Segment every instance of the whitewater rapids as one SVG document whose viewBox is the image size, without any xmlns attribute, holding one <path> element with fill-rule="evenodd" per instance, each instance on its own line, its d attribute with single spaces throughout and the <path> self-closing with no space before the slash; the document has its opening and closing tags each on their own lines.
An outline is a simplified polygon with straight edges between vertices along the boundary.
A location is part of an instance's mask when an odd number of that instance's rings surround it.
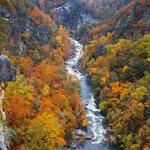
<svg viewBox="0 0 150 150">
<path fill-rule="evenodd" d="M 103 119 L 104 119 L 100 113 L 100 111 L 101 110 L 97 109 L 94 97 L 90 86 L 88 83 L 86 75 L 84 75 L 80 72 L 78 68 L 78 64 L 79 60 L 83 57 L 83 45 L 79 43 L 79 42 L 72 39 L 71 40 L 71 41 L 75 48 L 75 53 L 72 58 L 71 58 L 66 62 L 67 66 L 67 69 L 69 74 L 78 78 L 80 82 L 80 94 L 81 100 L 87 104 L 86 109 L 86 115 L 89 121 L 88 129 L 87 133 L 92 137 L 92 139 L 85 142 L 85 143 L 81 148 L 80 146 L 79 150 L 92 150 L 90 149 L 97 150 L 108 150 L 107 145 L 102 143 L 105 139 L 106 130 L 103 126 Z"/>
</svg>

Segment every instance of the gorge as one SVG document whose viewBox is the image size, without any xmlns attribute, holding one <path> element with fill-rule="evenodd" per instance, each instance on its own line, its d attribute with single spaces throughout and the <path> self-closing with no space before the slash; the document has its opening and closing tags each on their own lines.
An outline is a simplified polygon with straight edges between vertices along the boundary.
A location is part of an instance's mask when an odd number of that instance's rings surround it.
<svg viewBox="0 0 150 150">
<path fill-rule="evenodd" d="M 17 71 L 17 75 L 14 82 L 5 82 L 5 88 L 0 88 L 2 91 L 0 96 L 1 100 L 0 105 L 1 109 L 0 124 L 0 149 L 4 150 L 8 149 L 17 150 L 93 150 L 150 150 L 150 53 L 150 0 L 0 0 L 0 54 L 7 56 L 10 60 L 12 65 Z"/>
</svg>

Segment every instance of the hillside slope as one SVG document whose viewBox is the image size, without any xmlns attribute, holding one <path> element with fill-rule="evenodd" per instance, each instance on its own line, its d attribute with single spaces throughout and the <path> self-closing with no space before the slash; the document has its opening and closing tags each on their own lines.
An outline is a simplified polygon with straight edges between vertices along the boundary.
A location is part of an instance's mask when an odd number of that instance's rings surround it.
<svg viewBox="0 0 150 150">
<path fill-rule="evenodd" d="M 93 32 L 93 33 L 97 34 L 98 33 L 104 34 L 108 32 L 115 31 L 117 31 L 118 36 L 128 38 L 126 37 L 130 37 L 128 36 L 136 37 L 138 33 L 139 34 L 143 35 L 149 32 L 150 18 L 149 19 L 150 12 L 149 8 L 150 6 L 150 2 L 148 1 L 131 1 L 130 4 L 120 10 L 119 11 L 117 15 L 112 19 L 109 21 L 105 22 L 99 26 L 97 26 Z"/>
<path fill-rule="evenodd" d="M 65 27 L 57 25 L 54 17 L 51 11 L 54 7 L 57 7 L 64 2 L 62 0 L 58 1 L 20 0 L 9 0 L 11 1 L 3 0 L 0 3 L 0 52 L 2 52 L 10 58 L 13 66 L 17 68 L 17 80 L 11 83 L 7 83 L 4 103 L 4 107 L 7 118 L 7 125 L 9 129 L 7 134 L 5 130 L 5 135 L 10 134 L 9 138 L 10 148 L 14 150 L 37 149 L 41 150 L 50 149 L 57 150 L 70 147 L 74 138 L 74 129 L 82 126 L 86 119 L 84 110 L 82 104 L 81 106 L 78 90 L 78 82 L 74 80 L 66 73 L 65 60 L 68 57 L 69 51 L 72 46 L 69 33 Z"/>
<path fill-rule="evenodd" d="M 150 17 L 149 19 L 150 11 L 150 2 L 146 0 L 139 0 L 137 1 L 133 1 L 118 12 L 118 14 L 110 20 L 104 22 L 94 27 L 86 33 L 91 36 L 86 42 L 84 49 L 84 57 L 80 65 L 85 70 L 88 75 L 96 96 L 99 102 L 99 108 L 106 116 L 112 137 L 111 142 L 113 144 L 120 145 L 120 149 L 131 150 L 138 150 L 142 149 L 147 150 L 150 148 L 150 123 L 150 104 L 149 100 L 150 96 L 150 54 L 150 33 Z M 85 40 L 88 37 L 83 35 L 81 41 Z"/>
</svg>

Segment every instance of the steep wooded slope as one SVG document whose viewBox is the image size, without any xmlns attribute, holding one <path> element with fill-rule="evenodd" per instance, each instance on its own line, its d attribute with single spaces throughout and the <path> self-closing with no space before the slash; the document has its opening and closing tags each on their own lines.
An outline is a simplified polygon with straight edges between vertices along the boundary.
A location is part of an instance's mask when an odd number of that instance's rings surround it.
<svg viewBox="0 0 150 150">
<path fill-rule="evenodd" d="M 69 32 L 63 26 L 59 26 L 55 23 L 55 19 L 51 12 L 51 8 L 58 6 L 64 1 L 44 1 L 32 0 L 34 1 L 26 0 L 2 0 L 0 3 L 0 50 L 11 59 L 13 66 L 17 68 L 17 80 L 11 83 L 7 83 L 4 104 L 5 111 L 7 116 L 7 125 L 12 131 L 9 138 L 10 146 L 11 149 L 22 150 L 32 149 L 41 150 L 49 149 L 58 150 L 71 146 L 74 136 L 74 129 L 81 125 L 85 118 L 85 115 L 83 107 L 80 102 L 78 91 L 78 82 L 72 79 L 66 72 L 65 64 L 64 62 L 68 55 L 70 49 L 72 45 L 70 41 Z"/>
<path fill-rule="evenodd" d="M 94 27 L 87 33 L 91 37 L 87 40 L 85 40 L 87 36 L 83 36 L 80 41 L 86 41 L 87 43 L 84 47 L 85 51 L 83 60 L 81 63 L 81 68 L 84 68 L 89 77 L 94 90 L 96 96 L 99 102 L 99 106 L 101 111 L 105 114 L 108 122 L 112 136 L 111 143 L 114 144 L 120 145 L 120 149 L 131 150 L 148 150 L 150 147 L 150 123 L 149 125 L 150 119 L 150 100 L 149 102 L 150 96 L 150 54 L 150 33 L 150 17 L 149 19 L 150 11 L 150 2 L 146 0 L 140 0 L 136 1 L 133 1 L 127 6 L 120 10 L 116 16 L 112 19 L 104 22 Z"/>
</svg>

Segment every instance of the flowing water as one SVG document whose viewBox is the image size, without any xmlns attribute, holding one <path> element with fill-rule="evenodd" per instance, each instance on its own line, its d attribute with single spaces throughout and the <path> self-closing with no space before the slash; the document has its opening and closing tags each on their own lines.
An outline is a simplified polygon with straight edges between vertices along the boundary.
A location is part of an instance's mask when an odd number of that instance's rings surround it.
<svg viewBox="0 0 150 150">
<path fill-rule="evenodd" d="M 69 73 L 70 74 L 78 78 L 80 82 L 80 88 L 81 88 L 80 92 L 80 96 L 82 101 L 87 104 L 86 109 L 86 114 L 89 121 L 89 124 L 87 128 L 87 133 L 93 137 L 91 139 L 86 141 L 82 147 L 78 148 L 78 150 L 108 150 L 108 148 L 106 144 L 102 144 L 105 139 L 106 130 L 105 129 L 103 126 L 103 119 L 104 119 L 100 113 L 99 109 L 97 109 L 94 97 L 90 86 L 88 83 L 86 75 L 83 75 L 78 69 L 78 63 L 81 58 L 82 58 L 83 54 L 83 47 L 79 42 L 72 39 L 71 40 L 75 47 L 75 55 L 66 62 L 67 64 L 67 69 Z"/>
</svg>

